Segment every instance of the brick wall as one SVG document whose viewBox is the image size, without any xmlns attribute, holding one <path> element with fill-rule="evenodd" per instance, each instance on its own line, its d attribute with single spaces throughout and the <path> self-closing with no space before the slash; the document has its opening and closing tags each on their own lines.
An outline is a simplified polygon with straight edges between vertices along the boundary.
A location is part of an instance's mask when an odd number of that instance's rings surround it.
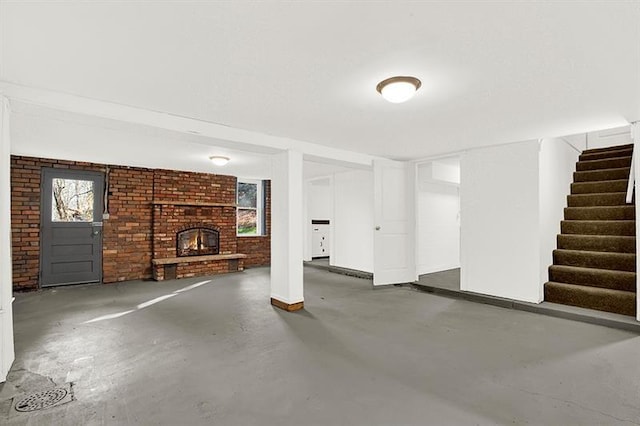
<svg viewBox="0 0 640 426">
<path fill-rule="evenodd" d="M 185 172 L 156 169 L 155 174 L 154 201 L 171 201 L 185 203 L 210 203 L 235 204 L 236 192 L 236 177 L 232 176 L 208 174 L 204 173 Z"/>
<path fill-rule="evenodd" d="M 110 218 L 103 221 L 103 282 L 107 283 L 127 280 L 151 278 L 152 274 L 151 264 L 152 240 L 152 212 L 150 203 L 153 201 L 154 171 L 149 169 L 122 167 L 110 167 L 108 179 L 108 207 Z"/>
<path fill-rule="evenodd" d="M 153 202 L 164 201 L 223 203 L 235 204 L 235 193 L 236 177 L 229 176 L 127 167 L 17 156 L 11 156 L 13 281 L 15 291 L 38 289 L 40 249 L 40 191 L 42 169 L 47 167 L 109 172 L 108 181 L 110 219 L 104 220 L 103 235 L 103 279 L 104 283 L 137 279 L 147 279 L 152 277 L 151 263 L 153 247 Z M 244 253 L 249 255 L 245 262 L 246 266 L 267 265 L 270 261 L 270 240 L 269 236 L 251 237 L 235 237 L 235 209 L 231 207 L 220 208 L 217 226 L 225 227 L 225 233 L 221 232 L 221 252 Z M 267 198 L 266 213 L 268 234 L 270 229 L 270 192 L 267 184 Z M 203 215 L 207 214 L 206 207 L 198 207 L 191 221 L 196 222 Z M 175 257 L 175 240 L 170 247 Z"/>
</svg>

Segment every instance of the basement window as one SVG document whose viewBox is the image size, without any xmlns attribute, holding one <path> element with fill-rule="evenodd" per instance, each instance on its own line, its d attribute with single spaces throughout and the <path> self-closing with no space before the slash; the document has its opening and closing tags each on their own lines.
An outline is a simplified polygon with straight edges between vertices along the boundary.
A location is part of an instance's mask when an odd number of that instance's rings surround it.
<svg viewBox="0 0 640 426">
<path fill-rule="evenodd" d="M 251 236 L 264 235 L 265 226 L 264 225 L 264 196 L 263 181 L 243 179 L 238 181 L 237 186 L 237 236 Z"/>
</svg>

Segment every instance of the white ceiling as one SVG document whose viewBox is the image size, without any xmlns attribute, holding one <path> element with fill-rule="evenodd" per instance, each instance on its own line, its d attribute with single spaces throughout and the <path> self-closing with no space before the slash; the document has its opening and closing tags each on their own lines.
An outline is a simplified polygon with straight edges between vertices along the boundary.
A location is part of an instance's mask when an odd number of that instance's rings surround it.
<svg viewBox="0 0 640 426">
<path fill-rule="evenodd" d="M 365 2 L 218 2 L 100 2 L 94 1 L 38 2 L 1 1 L 1 79 L 13 83 L 189 117 L 278 136 L 397 159 L 413 159 L 480 146 L 619 126 L 640 118 L 640 5 L 638 1 L 576 2 Z M 375 91 L 376 82 L 395 74 L 411 74 L 423 80 L 423 87 L 413 100 L 401 105 L 385 103 Z M 195 154 L 194 141 L 179 140 L 188 151 Z"/>
</svg>

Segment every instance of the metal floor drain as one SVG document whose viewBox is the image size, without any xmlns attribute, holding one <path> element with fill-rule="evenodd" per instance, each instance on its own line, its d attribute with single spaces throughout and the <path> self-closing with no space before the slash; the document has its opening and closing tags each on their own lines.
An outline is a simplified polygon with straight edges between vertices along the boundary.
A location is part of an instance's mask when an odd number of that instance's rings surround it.
<svg viewBox="0 0 640 426">
<path fill-rule="evenodd" d="M 73 401 L 73 396 L 71 384 L 66 385 L 68 386 L 55 388 L 31 394 L 19 400 L 14 404 L 14 409 L 19 412 L 31 412 L 45 409 L 68 402 Z"/>
</svg>

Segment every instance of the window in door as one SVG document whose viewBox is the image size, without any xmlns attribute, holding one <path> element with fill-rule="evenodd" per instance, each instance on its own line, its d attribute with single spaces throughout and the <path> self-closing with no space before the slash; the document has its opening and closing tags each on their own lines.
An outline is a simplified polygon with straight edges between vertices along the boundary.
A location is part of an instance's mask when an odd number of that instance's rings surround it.
<svg viewBox="0 0 640 426">
<path fill-rule="evenodd" d="M 93 210 L 94 206 L 94 182 L 90 180 L 84 180 L 61 178 L 52 178 L 52 206 L 51 213 L 53 222 L 93 222 L 94 214 Z"/>
</svg>

